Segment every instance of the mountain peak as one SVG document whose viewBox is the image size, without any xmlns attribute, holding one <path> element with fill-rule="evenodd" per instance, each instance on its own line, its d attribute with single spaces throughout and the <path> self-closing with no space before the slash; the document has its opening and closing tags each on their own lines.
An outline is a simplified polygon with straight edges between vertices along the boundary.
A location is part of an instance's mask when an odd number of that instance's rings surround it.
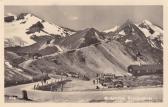
<svg viewBox="0 0 168 107">
<path fill-rule="evenodd" d="M 132 24 L 133 23 L 132 20 L 128 19 L 127 19 L 125 23 L 128 24 Z"/>
<path fill-rule="evenodd" d="M 24 46 L 31 45 L 36 42 L 33 38 L 31 38 L 32 36 L 38 38 L 40 38 L 40 40 L 44 40 L 42 38 L 46 39 L 47 38 L 55 36 L 56 37 L 61 36 L 59 37 L 64 37 L 72 35 L 76 31 L 69 30 L 54 24 L 48 22 L 31 13 L 20 13 L 20 14 L 16 16 L 16 18 L 13 16 L 8 16 L 4 17 L 5 25 L 5 33 L 7 33 L 6 38 L 8 38 L 12 39 L 16 36 L 20 38 L 25 42 Z M 12 32 L 9 32 L 10 31 Z"/>
<path fill-rule="evenodd" d="M 97 31 L 95 28 L 91 27 L 86 29 L 89 31 Z"/>
<path fill-rule="evenodd" d="M 88 32 L 100 32 L 94 28 L 90 27 L 91 28 L 87 28 L 81 31 Z"/>
</svg>

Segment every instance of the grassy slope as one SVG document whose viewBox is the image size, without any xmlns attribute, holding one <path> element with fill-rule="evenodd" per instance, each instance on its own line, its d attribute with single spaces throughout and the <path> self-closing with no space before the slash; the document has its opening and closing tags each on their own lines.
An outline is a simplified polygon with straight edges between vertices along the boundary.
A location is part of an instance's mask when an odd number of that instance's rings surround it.
<svg viewBox="0 0 168 107">
<path fill-rule="evenodd" d="M 138 62 L 133 59 L 127 52 L 123 46 L 119 43 L 115 41 L 111 41 L 111 42 L 94 45 L 91 45 L 87 47 L 82 48 L 72 51 L 68 51 L 65 53 L 61 53 L 57 55 L 53 56 L 49 56 L 41 58 L 42 59 L 35 60 L 28 64 L 25 62 L 19 65 L 26 69 L 31 71 L 38 72 L 42 71 L 45 72 L 49 73 L 62 72 L 76 72 L 82 74 L 80 75 L 85 75 L 92 78 L 96 76 L 96 73 L 113 73 L 117 75 L 128 75 L 127 71 L 127 67 L 128 65 L 138 63 Z M 54 63 L 53 60 L 57 60 L 57 64 Z"/>
</svg>

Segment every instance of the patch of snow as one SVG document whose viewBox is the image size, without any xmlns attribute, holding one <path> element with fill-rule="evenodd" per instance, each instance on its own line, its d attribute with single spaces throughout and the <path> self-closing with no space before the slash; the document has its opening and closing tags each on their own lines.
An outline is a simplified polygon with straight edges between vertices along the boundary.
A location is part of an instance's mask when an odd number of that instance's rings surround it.
<svg viewBox="0 0 168 107">
<path fill-rule="evenodd" d="M 85 38 L 80 38 L 79 41 L 84 42 L 85 40 Z"/>
<path fill-rule="evenodd" d="M 123 30 L 118 33 L 121 35 L 126 35 L 124 31 L 125 30 Z"/>
<path fill-rule="evenodd" d="M 148 39 L 148 41 L 153 48 L 157 48 L 157 47 L 154 42 L 150 39 Z"/>
<path fill-rule="evenodd" d="M 139 29 L 143 32 L 146 37 L 152 36 L 151 35 L 151 33 L 149 32 L 150 31 L 145 28 L 142 28 L 138 26 Z"/>
<path fill-rule="evenodd" d="M 23 70 L 18 68 L 16 68 L 17 71 L 22 72 L 23 72 Z"/>
<path fill-rule="evenodd" d="M 133 41 L 128 39 L 127 39 L 126 38 L 125 43 L 129 43 Z"/>
<path fill-rule="evenodd" d="M 52 39 L 50 42 L 50 44 L 53 44 L 55 41 L 55 39 Z"/>
<path fill-rule="evenodd" d="M 8 71 L 11 77 L 12 76 L 15 74 L 12 70 L 8 70 Z"/>
<path fill-rule="evenodd" d="M 61 46 L 55 45 L 60 53 L 61 52 L 64 51 L 59 47 Z"/>
<path fill-rule="evenodd" d="M 161 34 L 159 32 L 155 32 L 155 33 L 148 37 L 151 39 L 159 38 L 157 37 Z"/>
<path fill-rule="evenodd" d="M 119 27 L 120 26 L 116 26 L 110 29 L 102 31 L 106 33 L 112 32 L 115 32 Z"/>
<path fill-rule="evenodd" d="M 5 63 L 9 68 L 13 68 L 13 66 L 7 61 L 5 61 Z"/>
<path fill-rule="evenodd" d="M 95 34 L 96 39 L 99 39 L 97 40 L 102 41 L 102 38 L 101 40 L 99 36 L 96 31 Z"/>
<path fill-rule="evenodd" d="M 50 34 L 60 35 L 64 37 L 66 36 L 64 29 L 63 29 L 60 27 L 56 25 L 48 23 L 49 22 L 46 22 L 42 23 L 44 27 L 44 29 L 42 29 Z"/>
<path fill-rule="evenodd" d="M 39 49 L 40 50 L 44 49 L 49 46 L 47 43 L 43 44 Z"/>
</svg>

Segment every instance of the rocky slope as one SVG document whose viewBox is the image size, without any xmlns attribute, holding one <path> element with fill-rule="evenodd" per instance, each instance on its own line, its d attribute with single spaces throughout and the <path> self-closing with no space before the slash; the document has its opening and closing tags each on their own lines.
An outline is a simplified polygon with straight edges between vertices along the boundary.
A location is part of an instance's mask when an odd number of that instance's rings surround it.
<svg viewBox="0 0 168 107">
<path fill-rule="evenodd" d="M 153 44 L 150 42 L 154 40 L 149 38 L 144 34 L 138 26 L 130 21 L 128 21 L 125 23 L 113 33 L 106 34 L 110 39 L 119 41 L 122 45 L 126 46 L 127 52 L 133 56 L 135 56 L 136 61 L 137 60 L 137 56 L 145 62 L 145 60 L 149 60 L 153 61 L 150 63 L 155 63 L 160 64 L 158 63 L 163 63 L 163 55 L 162 46 L 161 48 L 162 43 L 160 42 L 153 42 Z M 153 45 L 157 46 L 159 47 L 154 47 Z"/>
</svg>

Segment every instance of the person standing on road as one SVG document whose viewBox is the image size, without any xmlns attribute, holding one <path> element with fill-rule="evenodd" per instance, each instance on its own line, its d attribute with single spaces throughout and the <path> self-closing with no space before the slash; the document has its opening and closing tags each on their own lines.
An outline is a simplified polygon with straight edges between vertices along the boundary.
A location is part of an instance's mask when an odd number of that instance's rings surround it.
<svg viewBox="0 0 168 107">
<path fill-rule="evenodd" d="M 93 84 L 95 85 L 95 80 L 93 80 Z"/>
</svg>

